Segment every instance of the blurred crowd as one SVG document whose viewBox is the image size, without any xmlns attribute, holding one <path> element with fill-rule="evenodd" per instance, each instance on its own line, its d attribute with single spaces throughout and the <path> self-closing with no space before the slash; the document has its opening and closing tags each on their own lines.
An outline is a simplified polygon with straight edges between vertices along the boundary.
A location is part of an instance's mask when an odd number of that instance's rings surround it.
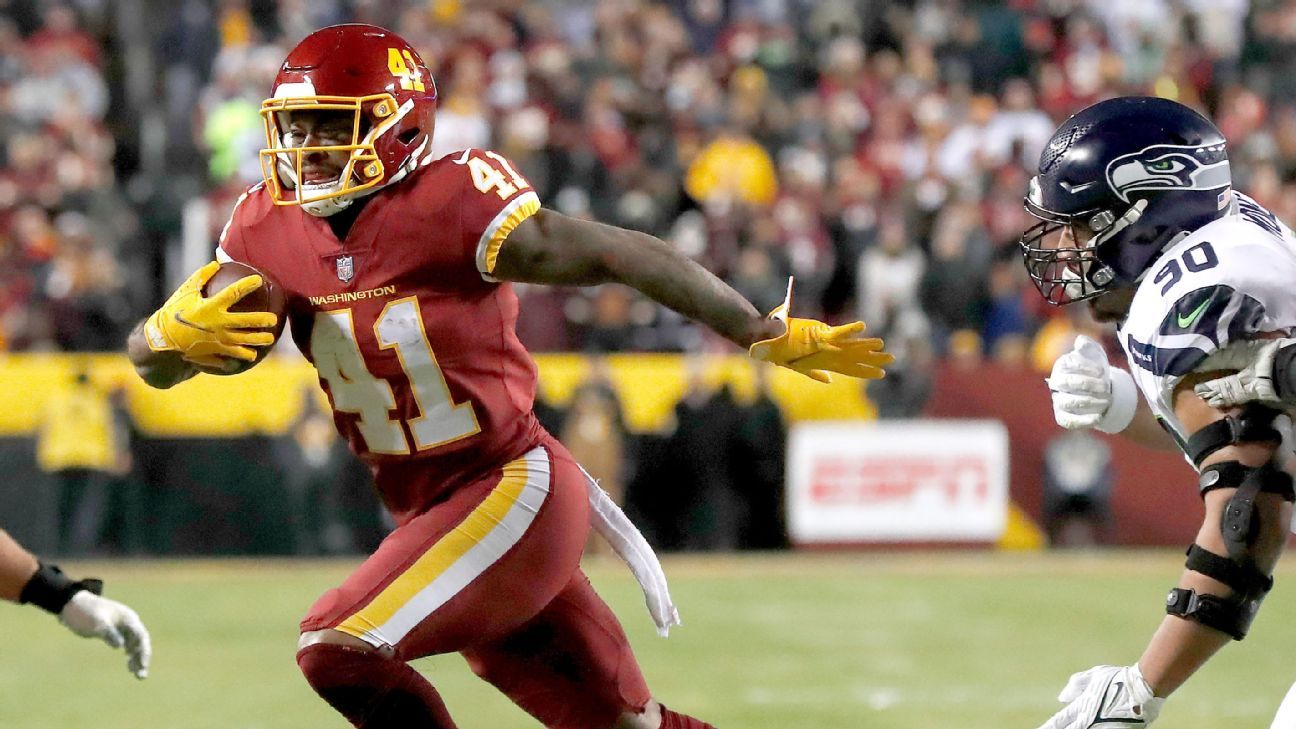
<svg viewBox="0 0 1296 729">
<path fill-rule="evenodd" d="M 142 254 L 137 217 L 125 200 L 115 168 L 117 145 L 105 122 L 115 106 L 105 75 L 110 62 L 101 40 L 90 28 L 104 29 L 103 17 L 80 12 L 69 5 L 5 3 L 7 12 L 0 16 L 0 137 L 4 162 L 0 169 L 0 344 L 5 349 L 110 350 L 120 348 L 122 329 L 134 308 L 152 299 L 148 271 L 132 270 L 131 265 Z"/>
<path fill-rule="evenodd" d="M 390 27 L 416 46 L 436 77 L 440 100 L 434 145 L 441 154 L 466 147 L 492 148 L 508 157 L 552 208 L 659 235 L 721 276 L 763 311 L 777 306 L 795 275 L 795 312 L 836 321 L 862 317 L 901 359 L 868 393 L 883 418 L 921 412 L 937 360 L 1047 369 L 1077 331 L 1099 332 L 1084 310 L 1047 307 L 1024 275 L 1015 241 L 1030 222 L 1020 202 L 1040 151 L 1058 122 L 1089 103 L 1117 94 L 1157 94 L 1188 103 L 1212 117 L 1230 140 L 1235 184 L 1292 223 L 1296 214 L 1296 0 L 662 0 L 309 0 L 0 0 L 0 350 L 118 351 L 130 326 L 159 303 L 197 257 L 206 260 L 238 194 L 261 177 L 256 152 L 265 144 L 258 108 L 288 50 L 306 34 L 329 23 L 362 21 Z M 783 419 L 772 401 L 739 402 L 725 389 L 689 388 L 667 433 L 627 433 L 613 387 L 596 375 L 561 413 L 538 403 L 542 417 L 664 547 L 705 548 L 781 545 Z M 621 286 L 577 290 L 522 286 L 521 338 L 536 351 L 618 352 L 724 350 L 719 339 Z M 285 474 L 316 474 L 284 486 L 298 499 L 327 504 L 272 535 L 296 534 L 293 551 L 348 550 L 336 517 L 366 510 L 315 498 L 352 465 L 318 412 L 272 448 Z M 174 473 L 140 474 L 139 463 L 168 463 L 165 457 L 122 458 L 120 446 L 100 452 L 46 450 L 42 467 L 62 480 L 61 539 L 94 548 L 97 482 L 167 482 Z M 383 528 L 373 520 L 342 530 L 371 541 Z M 149 513 L 146 486 L 117 510 Z M 355 493 L 365 499 L 364 473 L 354 473 Z M 101 416 L 103 434 L 121 431 Z M 119 538 L 122 551 L 142 549 Z"/>
<path fill-rule="evenodd" d="M 0 190 L 0 332 L 5 348 L 115 349 L 129 324 L 168 291 L 183 237 L 211 245 L 239 191 L 260 177 L 256 152 L 264 142 L 257 110 L 287 49 L 310 31 L 334 22 L 364 21 L 392 28 L 415 45 L 434 72 L 441 98 L 434 144 L 441 153 L 469 146 L 493 148 L 513 160 L 551 208 L 657 234 L 711 268 L 765 311 L 781 301 L 788 275 L 796 275 L 798 313 L 838 320 L 861 317 L 917 371 L 939 356 L 990 356 L 1007 363 L 1047 362 L 1083 314 L 1050 309 L 1035 295 L 1020 266 L 1014 242 L 1029 223 L 1020 202 L 1031 169 L 1056 123 L 1088 103 L 1116 94 L 1145 93 L 1173 97 L 1211 114 L 1231 141 L 1236 184 L 1290 222 L 1296 214 L 1296 2 L 1231 0 L 1003 0 L 737 0 L 601 1 L 192 0 L 122 3 L 146 21 L 144 50 L 127 52 L 126 13 L 102 1 L 6 0 L 0 26 L 0 125 L 5 141 Z M 582 291 L 526 289 L 521 335 L 539 351 L 699 351 L 714 347 L 712 336 L 619 286 Z"/>
</svg>

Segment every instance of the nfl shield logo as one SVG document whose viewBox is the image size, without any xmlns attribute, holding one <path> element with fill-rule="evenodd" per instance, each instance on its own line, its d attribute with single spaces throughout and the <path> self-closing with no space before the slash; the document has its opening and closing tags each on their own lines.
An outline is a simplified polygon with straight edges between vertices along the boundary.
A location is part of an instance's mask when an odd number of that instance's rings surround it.
<svg viewBox="0 0 1296 729">
<path fill-rule="evenodd" d="M 351 281 L 354 276 L 353 256 L 341 256 L 336 259 L 336 272 L 339 279 L 345 283 Z"/>
</svg>

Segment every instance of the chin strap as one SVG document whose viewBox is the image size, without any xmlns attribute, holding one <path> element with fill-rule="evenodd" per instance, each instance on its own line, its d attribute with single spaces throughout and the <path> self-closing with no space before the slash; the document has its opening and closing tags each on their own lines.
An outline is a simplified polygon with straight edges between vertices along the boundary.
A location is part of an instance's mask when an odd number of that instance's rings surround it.
<svg viewBox="0 0 1296 729">
<path fill-rule="evenodd" d="M 404 164 L 383 184 L 335 197 L 302 203 L 303 210 L 316 217 L 329 217 L 345 210 L 355 201 L 375 193 L 401 180 L 414 170 L 432 161 L 430 146 L 430 137 L 425 137 L 423 143 L 409 155 Z M 340 183 L 334 182 L 333 186 Z"/>
</svg>

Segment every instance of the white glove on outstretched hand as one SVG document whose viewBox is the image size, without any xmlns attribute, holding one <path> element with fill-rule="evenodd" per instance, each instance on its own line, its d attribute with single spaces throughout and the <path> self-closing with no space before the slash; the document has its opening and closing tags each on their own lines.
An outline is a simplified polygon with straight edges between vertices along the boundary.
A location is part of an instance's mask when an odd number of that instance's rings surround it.
<svg viewBox="0 0 1296 729">
<path fill-rule="evenodd" d="M 151 654 L 151 644 L 150 635 L 135 611 L 123 604 L 97 595 L 87 590 L 81 590 L 74 595 L 59 614 L 59 621 L 77 635 L 88 638 L 99 638 L 113 648 L 125 648 L 128 658 L 128 669 L 139 679 L 147 678 Z"/>
<path fill-rule="evenodd" d="M 1276 354 L 1280 348 L 1296 343 L 1296 339 L 1275 339 L 1241 343 L 1228 347 L 1242 358 L 1237 363 L 1241 368 L 1237 373 L 1198 384 L 1193 390 L 1210 405 L 1217 408 L 1233 406 L 1255 401 L 1272 404 L 1280 403 L 1273 381 L 1273 370 Z M 1232 364 L 1225 358 L 1218 361 L 1223 367 Z"/>
<path fill-rule="evenodd" d="M 1057 699 L 1069 704 L 1038 729 L 1133 729 L 1150 725 L 1157 717 L 1165 699 L 1154 697 L 1152 690 L 1143 677 L 1137 664 L 1129 667 L 1100 666 L 1072 675 Z"/>
<path fill-rule="evenodd" d="M 1109 366 L 1105 352 L 1100 344 L 1085 335 L 1076 336 L 1074 347 L 1055 361 L 1050 377 L 1046 381 L 1051 391 L 1055 421 L 1061 426 L 1071 430 L 1092 428 L 1108 433 L 1117 433 L 1125 429 L 1133 419 L 1138 404 L 1138 394 L 1131 375 L 1123 369 Z"/>
</svg>

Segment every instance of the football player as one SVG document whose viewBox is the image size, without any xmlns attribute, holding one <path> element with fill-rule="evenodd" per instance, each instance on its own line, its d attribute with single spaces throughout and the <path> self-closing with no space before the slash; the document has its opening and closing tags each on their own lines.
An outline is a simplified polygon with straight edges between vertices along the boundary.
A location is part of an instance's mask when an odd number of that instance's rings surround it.
<svg viewBox="0 0 1296 729">
<path fill-rule="evenodd" d="M 1225 138 L 1212 123 L 1186 106 L 1164 99 L 1133 97 L 1107 100 L 1080 111 L 1059 128 L 1043 152 L 1024 205 L 1040 222 L 1022 235 L 1021 246 L 1029 273 L 1044 297 L 1054 305 L 1087 301 L 1098 319 L 1118 323 L 1117 333 L 1129 363 L 1129 371 L 1109 365 L 1100 345 L 1083 338 L 1056 363 L 1049 379 L 1057 422 L 1063 426 L 1126 433 L 1149 446 L 1166 442 L 1160 427 L 1196 468 L 1206 513 L 1179 578 L 1165 600 L 1166 616 L 1136 663 L 1129 666 L 1101 666 L 1073 675 L 1058 698 L 1069 704 L 1042 726 L 1046 729 L 1146 726 L 1155 720 L 1165 699 L 1227 642 L 1244 639 L 1272 583 L 1271 574 L 1285 544 L 1292 511 L 1293 480 L 1286 468 L 1291 424 L 1281 407 L 1201 395 L 1197 388 L 1256 361 L 1267 339 L 1288 335 L 1296 325 L 1296 242 L 1291 231 L 1258 203 L 1232 188 Z"/>
<path fill-rule="evenodd" d="M 314 32 L 290 52 L 262 109 L 268 142 L 261 155 L 264 180 L 241 196 L 221 237 L 217 257 L 249 264 L 280 283 L 287 295 L 292 337 L 318 371 L 340 431 L 370 465 L 382 500 L 399 526 L 342 585 L 322 596 L 302 622 L 298 662 L 312 688 L 357 727 L 455 727 L 434 687 L 406 663 L 422 656 L 460 651 L 474 670 L 546 726 L 570 729 L 701 729 L 710 725 L 654 702 L 619 623 L 578 567 L 591 522 L 626 561 L 644 588 L 651 614 L 663 634 L 677 619 L 656 557 L 632 524 L 533 417 L 536 367 L 514 333 L 519 301 L 508 282 L 574 285 L 625 283 L 748 349 L 752 356 L 827 382 L 832 372 L 863 378 L 879 377 L 890 358 L 859 322 L 837 327 L 789 316 L 790 297 L 767 318 L 712 274 L 654 237 L 544 210 L 530 184 L 506 158 L 488 150 L 466 149 L 435 160 L 430 153 L 436 103 L 435 83 L 416 51 L 390 31 L 368 25 L 340 25 Z M 262 282 L 250 276 L 207 298 L 200 291 L 216 262 L 195 273 L 130 339 L 130 353 L 143 379 L 160 388 L 253 354 L 273 337 L 246 328 L 270 326 L 273 314 L 229 312 L 230 303 Z"/>
<path fill-rule="evenodd" d="M 100 580 L 86 579 L 74 582 L 55 565 L 42 562 L 16 542 L 6 531 L 0 529 L 0 598 L 8 601 L 35 605 L 57 616 L 62 624 L 81 637 L 101 639 L 112 648 L 124 648 L 128 658 L 128 669 L 139 679 L 146 679 L 151 658 L 151 643 L 149 633 L 134 610 L 125 605 L 101 596 L 103 584 Z"/>
</svg>

